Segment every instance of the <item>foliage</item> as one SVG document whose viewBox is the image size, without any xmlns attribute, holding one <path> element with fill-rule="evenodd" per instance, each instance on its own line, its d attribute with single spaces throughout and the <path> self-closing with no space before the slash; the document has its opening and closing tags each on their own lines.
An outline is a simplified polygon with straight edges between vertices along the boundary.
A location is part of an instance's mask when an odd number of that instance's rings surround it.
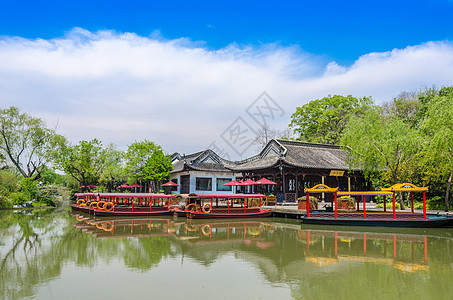
<svg viewBox="0 0 453 300">
<path fill-rule="evenodd" d="M 26 195 L 27 199 L 27 201 L 31 201 L 35 199 L 36 199 L 38 191 L 37 184 L 32 178 L 28 177 L 24 178 L 18 183 L 20 184 L 22 193 Z"/>
<path fill-rule="evenodd" d="M 449 207 L 449 195 L 453 173 L 453 87 L 441 89 L 437 95 L 432 100 L 427 108 L 426 117 L 422 125 L 426 137 L 430 137 L 427 144 L 426 142 L 426 151 L 423 152 L 426 163 L 435 162 L 437 166 L 444 167 L 446 168 L 445 172 L 448 176 L 445 198 L 445 206 L 447 211 Z"/>
<path fill-rule="evenodd" d="M 9 199 L 10 198 L 13 205 L 20 205 L 26 201 L 28 201 L 29 200 L 26 194 L 21 192 L 14 192 L 9 195 Z"/>
<path fill-rule="evenodd" d="M 61 137 L 56 134 L 54 130 L 46 128 L 45 123 L 39 118 L 31 116 L 25 113 L 21 113 L 17 107 L 10 107 L 5 109 L 0 109 L 0 151 L 18 171 L 23 177 L 30 177 L 39 178 L 40 174 L 48 163 L 49 158 L 48 154 L 55 144 L 61 141 Z"/>
<path fill-rule="evenodd" d="M 77 145 L 72 146 L 65 144 L 54 152 L 54 156 L 55 162 L 59 168 L 76 180 L 81 185 L 94 184 L 98 182 L 102 173 L 106 166 L 108 151 L 104 149 L 101 142 L 96 139 L 89 141 L 82 141 Z"/>
<path fill-rule="evenodd" d="M 155 150 L 161 149 L 161 147 L 152 142 L 147 140 L 137 141 L 128 146 L 127 151 L 125 155 L 126 163 L 126 170 L 132 181 L 139 181 L 144 179 L 143 168 Z"/>
<path fill-rule="evenodd" d="M 386 204 L 386 208 L 389 209 L 393 209 L 393 202 L 391 201 L 387 201 Z M 376 208 L 383 208 L 384 206 L 383 201 L 382 203 L 378 203 L 376 206 Z M 395 203 L 395 207 L 396 209 L 400 209 L 400 203 L 396 202 Z"/>
<path fill-rule="evenodd" d="M 100 183 L 104 185 L 108 191 L 115 189 L 120 183 L 126 181 L 127 177 L 124 167 L 124 153 L 121 151 L 116 149 L 114 145 L 112 144 L 106 148 L 106 156 L 105 167 L 100 177 Z"/>
<path fill-rule="evenodd" d="M 130 181 L 140 181 L 144 180 L 153 182 L 154 190 L 158 189 L 158 182 L 166 178 L 168 178 L 169 174 L 173 167 L 171 163 L 170 155 L 164 153 L 163 149 L 159 145 L 147 140 L 138 142 L 135 142 L 130 145 L 125 155 L 126 157 L 126 170 L 130 178 Z"/>
<path fill-rule="evenodd" d="M 370 109 L 361 116 L 352 117 L 342 137 L 341 142 L 348 151 L 348 162 L 350 166 L 363 169 L 364 173 L 368 178 L 377 171 L 388 170 L 392 173 L 393 185 L 406 179 L 401 171 L 405 164 L 410 164 L 415 155 L 419 149 L 420 143 L 420 137 L 417 131 L 401 120 L 397 118 L 387 118 L 381 114 L 381 109 Z M 401 199 L 400 199 L 401 208 L 405 208 Z"/>
<path fill-rule="evenodd" d="M 40 176 L 39 180 L 45 184 L 62 184 L 65 182 L 65 178 L 64 175 L 58 174 L 52 169 L 48 167 L 45 167 Z"/>
<path fill-rule="evenodd" d="M 19 187 L 19 176 L 11 172 L 3 170 L 4 171 L 0 171 L 0 190 L 7 192 L 7 193 L 17 191 Z"/>
<path fill-rule="evenodd" d="M 164 153 L 162 149 L 155 149 L 152 154 L 147 160 L 145 166 L 144 164 L 143 171 L 144 179 L 153 181 L 157 188 L 157 182 L 161 181 L 169 177 L 170 172 L 173 168 L 171 161 L 170 155 Z"/>
<path fill-rule="evenodd" d="M 296 135 L 300 135 L 296 139 L 310 142 L 315 142 L 331 144 L 338 144 L 341 136 L 351 116 L 359 116 L 367 110 L 372 105 L 372 101 L 369 97 L 355 98 L 350 95 L 346 96 L 337 95 L 329 96 L 311 101 L 303 106 L 296 108 L 296 112 L 292 114 L 291 121 L 289 126 L 293 128 Z"/>
<path fill-rule="evenodd" d="M 1 193 L 0 194 L 0 209 L 4 209 L 11 208 L 13 204 L 12 203 L 5 194 Z"/>
</svg>

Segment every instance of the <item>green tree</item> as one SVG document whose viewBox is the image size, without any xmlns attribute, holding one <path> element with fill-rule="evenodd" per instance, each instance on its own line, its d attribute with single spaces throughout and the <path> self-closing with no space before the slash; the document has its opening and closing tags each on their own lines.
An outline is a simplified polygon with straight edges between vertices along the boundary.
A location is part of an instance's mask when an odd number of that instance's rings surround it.
<svg viewBox="0 0 453 300">
<path fill-rule="evenodd" d="M 150 180 L 153 185 L 153 190 L 158 190 L 158 183 L 163 180 L 169 177 L 170 172 L 173 168 L 171 161 L 170 155 L 164 153 L 163 149 L 155 149 L 152 154 L 147 160 L 143 168 L 143 174 L 145 180 Z"/>
<path fill-rule="evenodd" d="M 439 164 L 449 168 L 447 184 L 445 194 L 445 211 L 448 211 L 451 185 L 453 174 L 453 87 L 447 87 L 440 90 L 438 94 L 429 104 L 427 110 L 426 117 L 423 124 L 423 128 L 427 142 L 426 147 L 425 156 L 428 161 L 436 161 L 438 166 Z M 437 172 L 438 173 L 440 169 L 436 168 Z"/>
<path fill-rule="evenodd" d="M 125 154 L 126 166 L 126 171 L 131 181 L 137 181 L 144 180 L 143 168 L 148 160 L 156 149 L 161 149 L 161 147 L 157 145 L 153 142 L 146 140 L 141 141 L 137 141 L 128 146 L 128 148 Z"/>
<path fill-rule="evenodd" d="M 77 145 L 71 146 L 67 144 L 54 151 L 54 157 L 56 165 L 73 178 L 81 185 L 93 184 L 98 182 L 102 173 L 106 166 L 108 151 L 104 149 L 101 142 L 96 139 L 89 141 L 82 141 Z"/>
<path fill-rule="evenodd" d="M 61 141 L 61 137 L 56 134 L 54 130 L 46 128 L 46 124 L 39 118 L 31 116 L 25 113 L 21 113 L 17 107 L 10 107 L 5 109 L 0 109 L 0 151 L 18 171 L 21 174 L 25 177 L 31 177 L 38 178 L 49 161 L 48 153 L 55 147 L 55 143 Z"/>
<path fill-rule="evenodd" d="M 371 98 L 366 97 L 360 98 L 356 98 L 350 95 L 346 96 L 337 95 L 329 96 L 311 101 L 303 106 L 296 108 L 296 112 L 292 114 L 289 126 L 293 129 L 297 140 L 301 140 L 311 142 L 334 144 L 338 144 L 341 136 L 351 116 L 358 116 L 368 109 L 372 104 Z"/>
<path fill-rule="evenodd" d="M 106 154 L 106 158 L 104 171 L 102 173 L 100 178 L 100 182 L 106 186 L 109 191 L 113 190 L 117 185 L 119 183 L 126 180 L 126 175 L 124 167 L 124 153 L 121 151 L 116 149 L 114 145 L 112 144 L 106 148 L 107 153 Z"/>
<path fill-rule="evenodd" d="M 388 169 L 391 173 L 394 184 L 406 179 L 402 172 L 405 164 L 410 164 L 414 156 L 418 151 L 420 143 L 418 131 L 412 128 L 402 120 L 396 117 L 386 117 L 381 114 L 382 110 L 378 108 L 368 110 L 365 114 L 352 118 L 344 132 L 341 143 L 348 150 L 348 162 L 351 167 L 358 167 L 364 170 L 364 174 L 369 177 L 379 171 Z M 404 210 L 404 205 L 401 193 L 399 198 L 401 207 Z"/>
</svg>

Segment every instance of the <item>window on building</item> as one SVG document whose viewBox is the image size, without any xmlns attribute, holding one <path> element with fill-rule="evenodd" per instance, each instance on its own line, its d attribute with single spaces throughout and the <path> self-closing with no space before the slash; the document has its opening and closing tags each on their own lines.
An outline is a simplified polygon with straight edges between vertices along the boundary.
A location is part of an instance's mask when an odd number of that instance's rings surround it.
<svg viewBox="0 0 453 300">
<path fill-rule="evenodd" d="M 222 185 L 224 184 L 231 181 L 233 179 L 229 178 L 217 178 L 216 185 L 216 190 L 219 191 L 231 191 L 232 189 L 232 187 L 230 186 L 226 186 Z"/>
<path fill-rule="evenodd" d="M 196 180 L 196 190 L 199 191 L 212 191 L 212 178 L 205 178 L 197 177 Z"/>
</svg>

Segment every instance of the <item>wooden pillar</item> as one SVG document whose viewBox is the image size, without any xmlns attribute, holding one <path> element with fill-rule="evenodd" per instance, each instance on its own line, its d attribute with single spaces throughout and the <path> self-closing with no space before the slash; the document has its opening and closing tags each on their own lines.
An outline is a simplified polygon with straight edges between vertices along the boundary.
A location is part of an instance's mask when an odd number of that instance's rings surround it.
<svg viewBox="0 0 453 300">
<path fill-rule="evenodd" d="M 356 196 L 357 211 L 358 212 L 359 212 L 359 208 L 360 196 Z"/>
<path fill-rule="evenodd" d="M 325 176 L 322 175 L 321 178 L 321 183 L 324 184 L 325 184 Z M 325 194 L 323 193 L 321 193 L 321 199 L 324 200 L 325 200 Z"/>
<path fill-rule="evenodd" d="M 310 216 L 310 211 L 309 196 L 309 192 L 307 192 L 306 195 L 306 204 L 307 218 L 311 217 Z"/>
<path fill-rule="evenodd" d="M 337 192 L 334 192 L 334 198 L 335 212 L 335 219 L 337 219 Z"/>
<path fill-rule="evenodd" d="M 396 219 L 396 215 L 395 202 L 395 193 L 393 190 L 393 219 Z"/>
<path fill-rule="evenodd" d="M 132 212 L 134 212 L 134 198 L 131 198 L 132 206 Z"/>
<path fill-rule="evenodd" d="M 296 171 L 295 176 L 295 190 L 296 194 L 295 199 L 297 203 L 298 193 L 298 188 L 299 190 L 298 183 L 298 176 Z"/>
<path fill-rule="evenodd" d="M 348 177 L 348 191 L 351 191 L 351 179 L 352 178 Z"/>
<path fill-rule="evenodd" d="M 231 199 L 227 198 L 228 210 L 228 215 L 230 212 L 230 200 Z"/>
<path fill-rule="evenodd" d="M 282 167 L 282 190 L 283 196 L 282 198 L 283 202 L 286 202 L 286 178 L 284 169 Z"/>
<path fill-rule="evenodd" d="M 386 211 L 386 195 L 383 195 L 384 210 L 385 213 Z"/>
<path fill-rule="evenodd" d="M 365 195 L 361 196 L 363 197 L 363 209 L 364 219 L 366 219 L 366 197 Z"/>
<path fill-rule="evenodd" d="M 427 192 L 423 191 L 423 209 L 424 219 L 427 219 L 426 212 L 426 193 Z"/>
<path fill-rule="evenodd" d="M 411 198 L 411 212 L 414 213 L 414 203 L 413 192 L 410 192 Z"/>
</svg>

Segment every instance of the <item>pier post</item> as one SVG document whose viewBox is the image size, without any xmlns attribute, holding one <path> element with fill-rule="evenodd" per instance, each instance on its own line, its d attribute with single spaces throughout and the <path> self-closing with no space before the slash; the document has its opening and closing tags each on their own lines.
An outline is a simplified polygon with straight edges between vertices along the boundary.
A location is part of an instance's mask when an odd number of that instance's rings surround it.
<svg viewBox="0 0 453 300">
<path fill-rule="evenodd" d="M 426 193 L 427 192 L 423 191 L 423 209 L 424 219 L 426 219 L 427 218 L 426 213 Z"/>
<path fill-rule="evenodd" d="M 395 204 L 395 191 L 393 191 L 393 219 L 396 219 L 396 215 Z"/>
<path fill-rule="evenodd" d="M 334 196 L 335 213 L 335 219 L 337 219 L 337 194 L 335 191 Z"/>
</svg>

